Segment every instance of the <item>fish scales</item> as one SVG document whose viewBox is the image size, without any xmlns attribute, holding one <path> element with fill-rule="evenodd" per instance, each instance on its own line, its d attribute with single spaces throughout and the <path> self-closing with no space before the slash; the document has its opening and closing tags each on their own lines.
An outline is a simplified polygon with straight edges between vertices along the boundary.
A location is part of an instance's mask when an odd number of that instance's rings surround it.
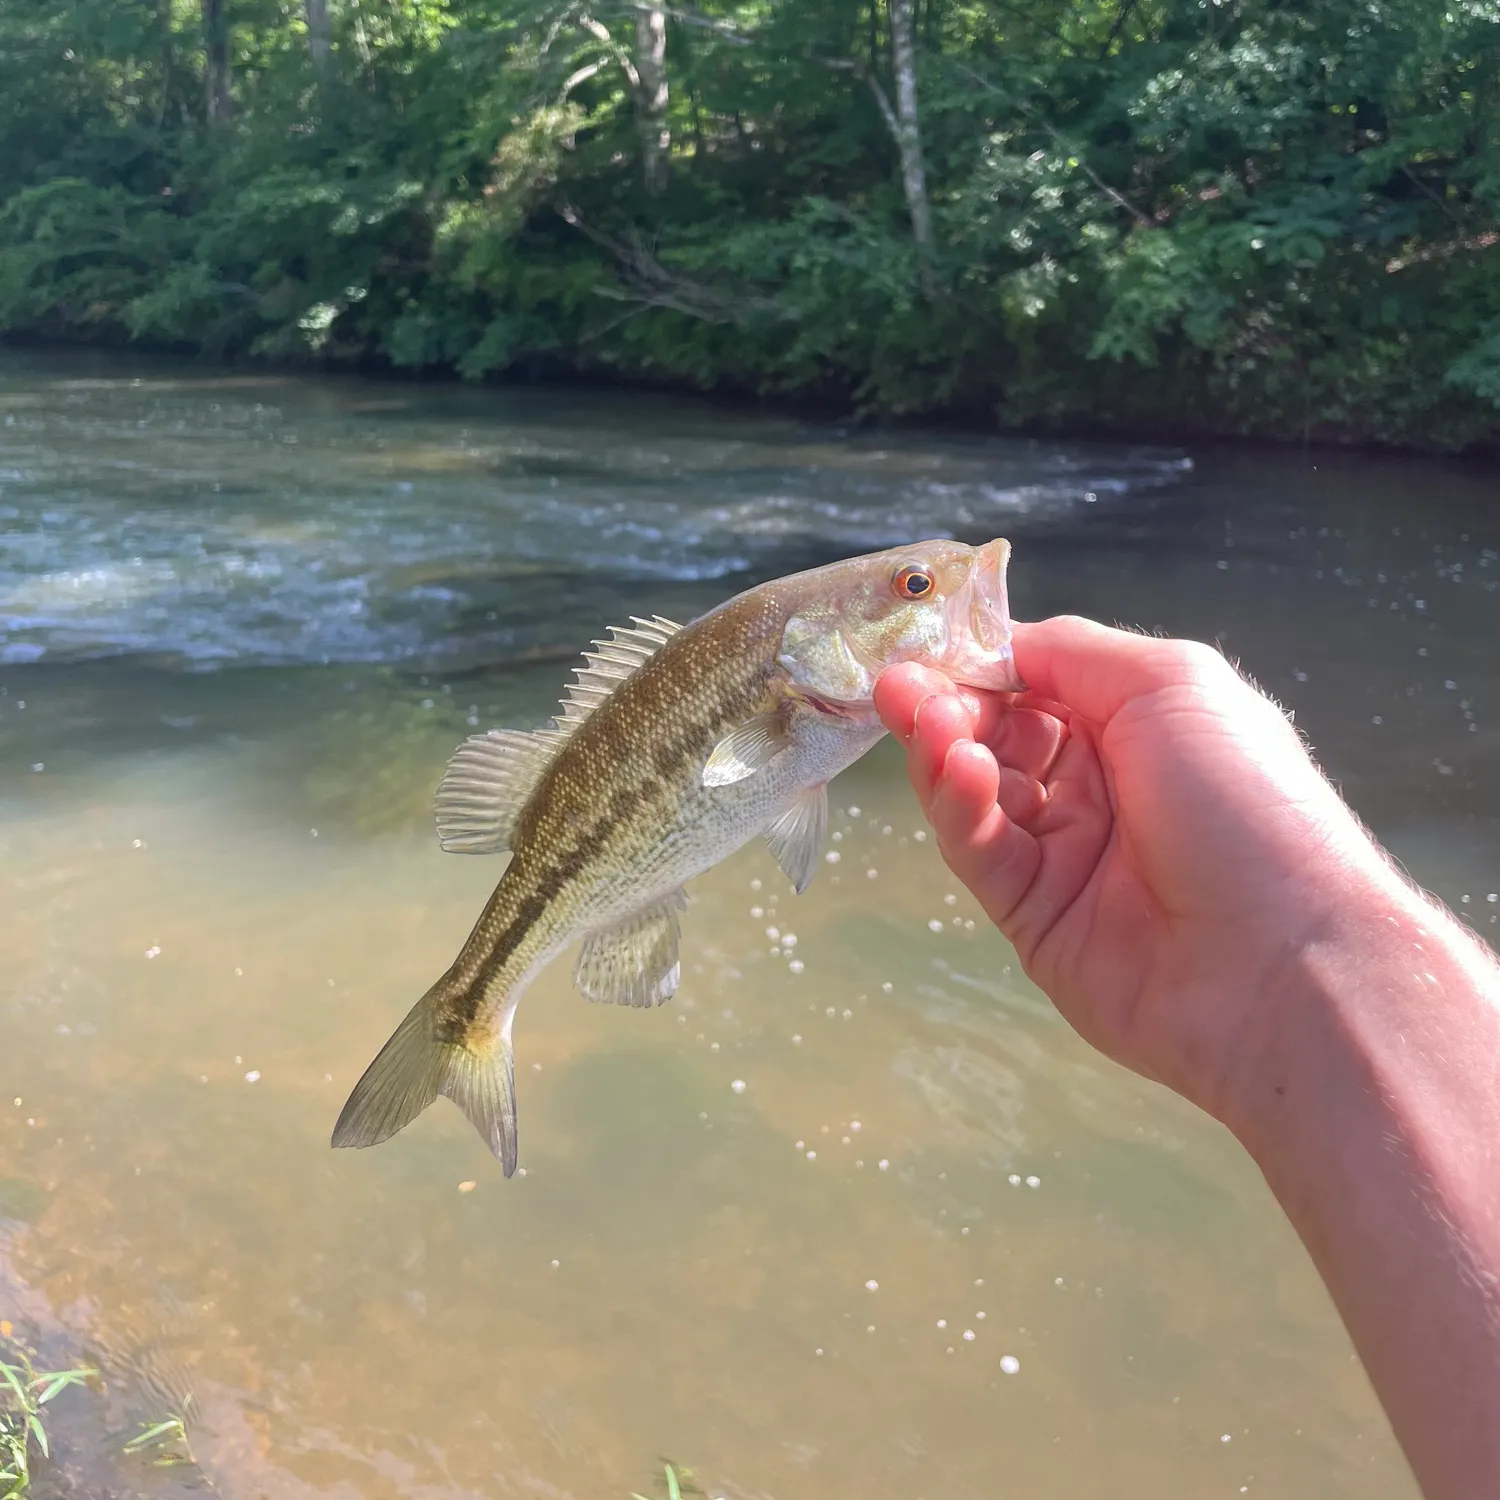
<svg viewBox="0 0 1500 1500">
<path fill-rule="evenodd" d="M 900 660 L 921 660 L 977 687 L 1015 689 L 1005 575 L 1010 548 L 1001 540 L 977 549 L 942 540 L 870 555 L 759 585 L 682 628 L 660 619 L 617 629 L 587 657 L 552 728 L 528 735 L 499 730 L 472 739 L 455 754 L 437 798 L 443 847 L 472 854 L 511 851 L 511 861 L 453 965 L 417 1004 L 357 1084 L 335 1128 L 334 1145 L 363 1146 L 389 1138 L 441 1093 L 458 1103 L 511 1175 L 517 1161 L 511 1026 L 518 1000 L 530 979 L 574 940 L 583 938 L 574 981 L 587 998 L 634 1005 L 659 1005 L 679 983 L 677 912 L 684 903 L 683 885 L 761 833 L 799 891 L 813 878 L 827 828 L 827 782 L 884 735 L 871 699 L 878 672 Z"/>
</svg>

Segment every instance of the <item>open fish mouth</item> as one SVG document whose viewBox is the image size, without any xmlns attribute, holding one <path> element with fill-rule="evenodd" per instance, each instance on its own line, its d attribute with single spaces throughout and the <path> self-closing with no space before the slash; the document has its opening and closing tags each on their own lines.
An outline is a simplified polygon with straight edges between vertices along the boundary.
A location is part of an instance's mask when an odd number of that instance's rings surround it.
<svg viewBox="0 0 1500 1500">
<path fill-rule="evenodd" d="M 1013 624 L 1008 607 L 1007 569 L 1012 547 L 1006 539 L 996 539 L 977 549 L 979 555 L 964 587 L 948 602 L 950 640 L 955 643 L 943 667 L 956 683 L 981 689 L 1017 692 L 1026 690 L 1015 666 L 1012 646 Z"/>
</svg>

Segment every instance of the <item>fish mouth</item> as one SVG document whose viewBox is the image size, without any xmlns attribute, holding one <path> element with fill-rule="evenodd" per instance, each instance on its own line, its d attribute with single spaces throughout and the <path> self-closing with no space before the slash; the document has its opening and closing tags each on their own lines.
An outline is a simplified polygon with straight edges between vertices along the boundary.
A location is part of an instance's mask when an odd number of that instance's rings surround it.
<svg viewBox="0 0 1500 1500">
<path fill-rule="evenodd" d="M 998 537 L 977 549 L 977 558 L 964 585 L 948 603 L 950 641 L 955 642 L 943 667 L 956 683 L 985 690 L 1015 692 L 1026 690 L 1014 663 L 1012 642 L 1013 626 L 1008 604 L 1007 570 L 1012 548 L 1007 540 Z"/>
</svg>

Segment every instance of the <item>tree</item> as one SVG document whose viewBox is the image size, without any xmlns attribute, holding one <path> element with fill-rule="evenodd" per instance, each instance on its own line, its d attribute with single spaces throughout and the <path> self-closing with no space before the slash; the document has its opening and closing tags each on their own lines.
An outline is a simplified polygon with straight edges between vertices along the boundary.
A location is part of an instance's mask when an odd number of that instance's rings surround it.
<svg viewBox="0 0 1500 1500">
<path fill-rule="evenodd" d="M 320 74 L 326 71 L 331 55 L 331 30 L 328 0 L 304 0 L 309 50 L 314 67 Z"/>
<path fill-rule="evenodd" d="M 206 116 L 211 124 L 221 124 L 231 120 L 233 113 L 233 105 L 231 96 L 227 22 L 224 9 L 224 0 L 201 0 L 201 8 L 205 54 L 205 100 Z"/>
</svg>

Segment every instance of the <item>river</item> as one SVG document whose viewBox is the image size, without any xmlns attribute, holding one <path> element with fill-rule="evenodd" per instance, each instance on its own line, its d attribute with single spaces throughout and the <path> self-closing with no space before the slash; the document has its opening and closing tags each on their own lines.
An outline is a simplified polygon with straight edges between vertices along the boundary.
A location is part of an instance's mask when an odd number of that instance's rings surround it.
<svg viewBox="0 0 1500 1500">
<path fill-rule="evenodd" d="M 587 640 L 633 613 L 688 617 L 761 577 L 925 534 L 1012 538 L 1012 604 L 1023 619 L 1066 610 L 1217 641 L 1289 709 L 1356 808 L 1425 884 L 1491 937 L 1500 914 L 1500 486 L 1493 468 L 1321 453 L 1192 452 L 884 434 L 658 398 L 217 372 L 169 363 L 0 351 L 0 1311 L 52 1358 L 104 1360 L 108 1390 L 57 1398 L 57 1493 L 306 1497 L 659 1497 L 666 1459 L 691 1468 L 704 1493 L 736 1500 L 1249 1497 L 1413 1500 L 1415 1488 L 1327 1298 L 1252 1165 L 1211 1120 L 1092 1054 L 1057 1017 L 937 858 L 888 741 L 834 785 L 832 863 L 800 899 L 756 846 L 695 884 L 678 998 L 650 1014 L 584 1004 L 559 963 L 530 989 L 516 1021 L 522 1175 L 506 1183 L 467 1123 L 444 1102 L 378 1151 L 332 1153 L 327 1134 L 354 1078 L 463 939 L 496 878 L 493 863 L 439 852 L 428 807 L 447 754 L 475 727 L 540 724 Z M 192 1464 L 166 1470 L 121 1454 L 122 1435 L 190 1403 Z"/>
</svg>

